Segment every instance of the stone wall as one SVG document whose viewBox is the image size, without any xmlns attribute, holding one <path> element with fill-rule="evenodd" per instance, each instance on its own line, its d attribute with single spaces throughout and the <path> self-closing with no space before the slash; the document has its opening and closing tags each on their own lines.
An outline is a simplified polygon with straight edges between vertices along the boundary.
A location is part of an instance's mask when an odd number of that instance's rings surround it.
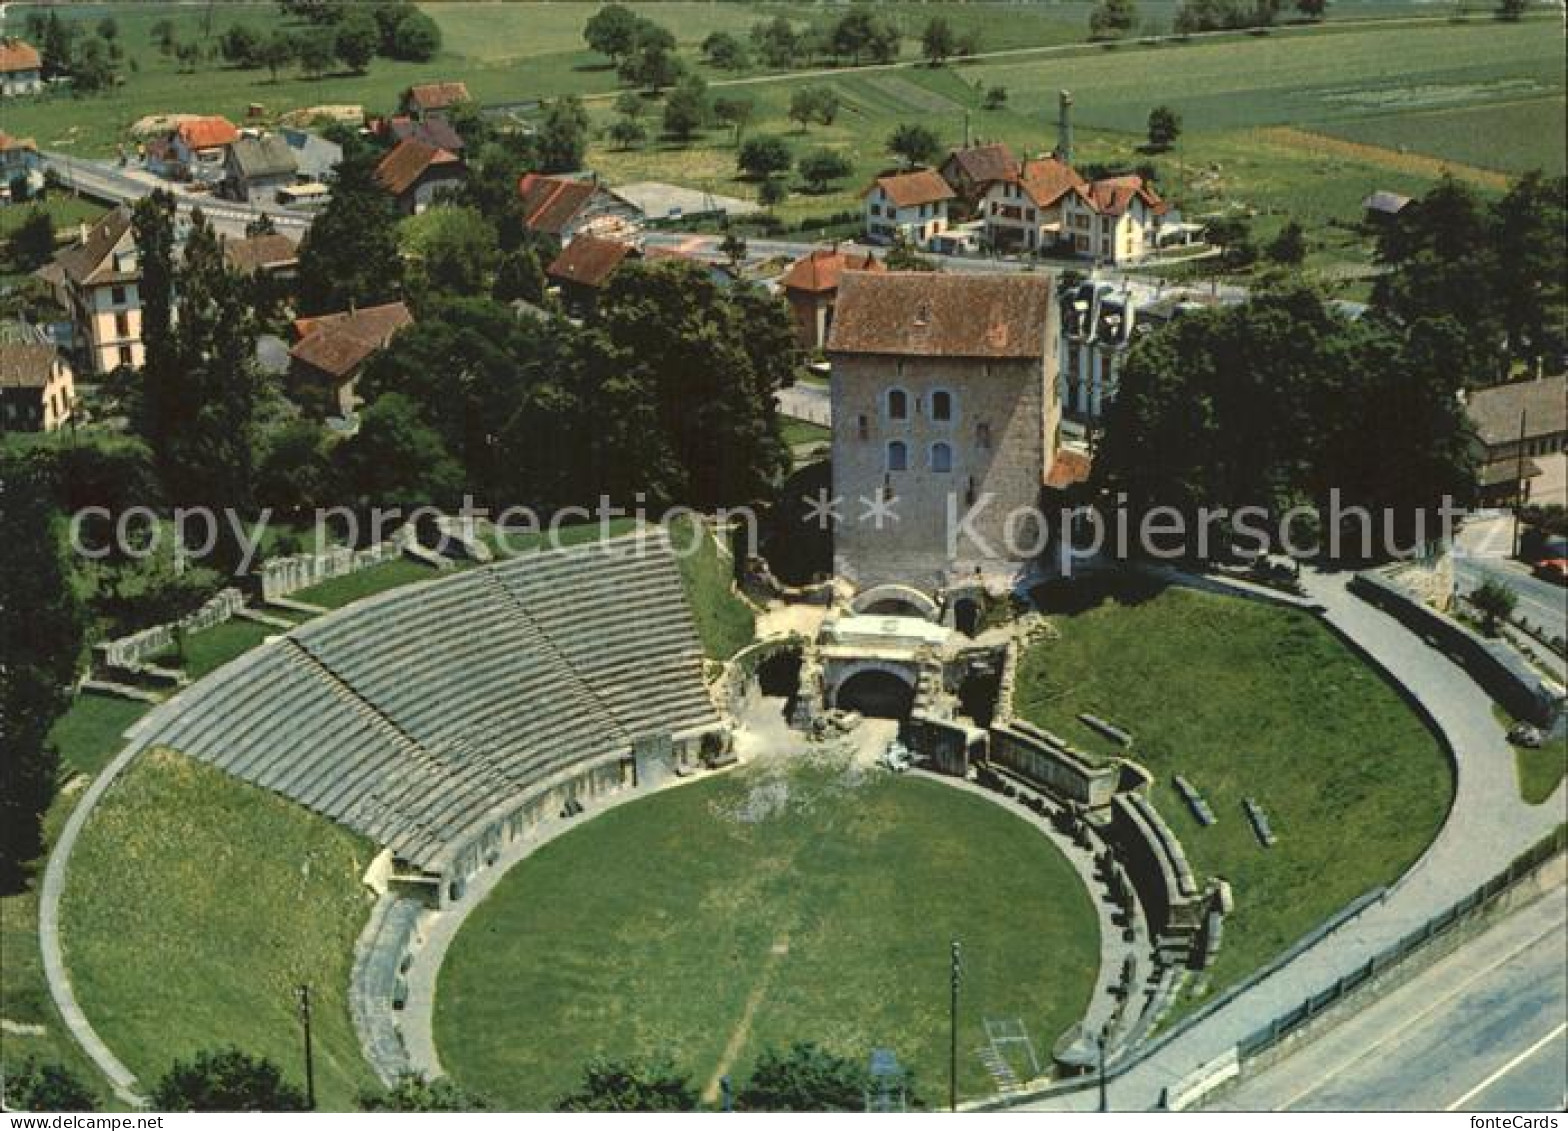
<svg viewBox="0 0 1568 1131">
<path fill-rule="evenodd" d="M 975 752 L 984 757 L 986 736 L 984 732 L 956 720 L 941 718 L 919 711 L 913 713 L 904 728 L 904 739 L 911 750 L 927 759 L 930 770 L 963 778 L 968 772 L 970 755 Z"/>
<path fill-rule="evenodd" d="M 1203 927 L 1205 902 L 1180 843 L 1147 799 L 1137 793 L 1123 793 L 1112 799 L 1112 819 L 1106 831 L 1107 839 L 1113 844 L 1149 918 L 1151 929 L 1157 933 L 1193 934 Z"/>
<path fill-rule="evenodd" d="M 1012 771 L 1031 783 L 1095 811 L 1110 805 L 1120 779 L 1118 766 L 1095 766 L 1043 731 L 1020 719 L 1006 723 L 993 725 L 990 730 L 989 760 Z"/>
<path fill-rule="evenodd" d="M 99 666 L 130 670 L 145 664 L 151 657 L 173 649 L 178 633 L 190 634 L 204 630 L 231 619 L 245 604 L 244 593 L 233 587 L 221 590 L 196 610 L 177 621 L 150 627 L 124 637 L 94 645 L 95 658 Z"/>
<path fill-rule="evenodd" d="M 263 600 L 271 601 L 331 579 L 347 575 L 402 556 L 414 533 L 408 526 L 401 528 L 387 540 L 359 550 L 337 547 L 319 553 L 294 555 L 266 560 L 260 567 Z"/>
</svg>

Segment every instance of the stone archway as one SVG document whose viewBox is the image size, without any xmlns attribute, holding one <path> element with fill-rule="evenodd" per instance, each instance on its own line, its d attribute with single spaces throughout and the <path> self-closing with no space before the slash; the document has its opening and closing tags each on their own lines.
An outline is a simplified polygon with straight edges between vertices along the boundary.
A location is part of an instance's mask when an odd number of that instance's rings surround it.
<svg viewBox="0 0 1568 1131">
<path fill-rule="evenodd" d="M 832 706 L 874 717 L 901 719 L 907 717 L 913 706 L 916 689 L 916 674 L 912 667 L 873 660 L 859 660 L 845 664 L 833 673 L 827 699 Z"/>
<path fill-rule="evenodd" d="M 956 598 L 953 604 L 954 626 L 959 632 L 971 638 L 978 635 L 982 620 L 982 608 L 978 599 L 968 596 Z"/>
<path fill-rule="evenodd" d="M 914 587 L 898 584 L 885 584 L 871 587 L 857 594 L 849 604 L 855 613 L 865 615 L 896 615 L 913 616 L 934 622 L 940 619 L 940 606 L 929 595 Z"/>
</svg>

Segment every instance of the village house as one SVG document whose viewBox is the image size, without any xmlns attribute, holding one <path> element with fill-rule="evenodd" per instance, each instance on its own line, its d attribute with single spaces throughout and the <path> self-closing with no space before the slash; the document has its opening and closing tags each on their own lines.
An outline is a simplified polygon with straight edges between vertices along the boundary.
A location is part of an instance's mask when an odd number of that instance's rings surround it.
<svg viewBox="0 0 1568 1131">
<path fill-rule="evenodd" d="M 13 137 L 0 130 L 0 204 L 14 203 L 29 199 L 42 189 L 45 183 L 41 160 L 34 139 Z"/>
<path fill-rule="evenodd" d="M 1365 222 L 1372 227 L 1382 227 L 1390 225 L 1411 202 L 1411 198 L 1405 195 L 1386 190 L 1377 190 L 1368 195 L 1361 203 Z"/>
<path fill-rule="evenodd" d="M 1479 445 L 1478 462 L 1482 505 L 1568 503 L 1565 493 L 1565 469 L 1568 465 L 1568 376 L 1559 375 L 1484 388 L 1468 395 L 1466 405 Z"/>
<path fill-rule="evenodd" d="M 342 146 L 310 131 L 284 125 L 278 132 L 294 155 L 297 178 L 304 182 L 322 182 L 331 176 L 342 159 Z"/>
<path fill-rule="evenodd" d="M 444 117 L 432 116 L 421 120 L 401 115 L 377 119 L 372 130 L 376 134 L 395 143 L 410 138 L 419 140 L 430 146 L 461 154 L 466 144 L 461 134 Z"/>
<path fill-rule="evenodd" d="M 1131 174 L 1099 180 L 1076 187 L 1062 200 L 1062 235 L 1077 255 L 1113 265 L 1143 260 L 1159 247 L 1162 228 L 1169 226 L 1174 229 L 1179 223 L 1179 216 L 1140 175 Z"/>
<path fill-rule="evenodd" d="M 43 90 L 42 64 L 39 52 L 25 41 L 12 37 L 0 38 L 0 97 L 10 98 L 35 94 Z"/>
<path fill-rule="evenodd" d="M 1056 377 L 1057 311 L 1053 280 L 1046 274 L 977 275 L 922 272 L 849 272 L 843 275 L 827 351 L 832 364 L 832 495 L 842 501 L 834 536 L 835 571 L 861 585 L 896 581 L 931 588 L 961 577 L 1010 578 L 1038 546 L 1040 497 L 1055 458 L 1060 417 Z"/>
<path fill-rule="evenodd" d="M 642 214 L 634 205 L 595 180 L 584 180 L 528 172 L 520 178 L 518 189 L 525 226 L 533 233 L 545 237 L 560 249 L 582 233 L 624 241 L 635 238 L 641 228 Z"/>
<path fill-rule="evenodd" d="M 149 142 L 146 149 L 148 170 L 172 180 L 217 183 L 224 175 L 229 148 L 240 138 L 239 130 L 225 118 L 217 116 L 183 118 L 173 129 Z"/>
<path fill-rule="evenodd" d="M 795 324 L 797 340 L 804 350 L 820 350 L 826 343 L 830 332 L 841 278 L 848 271 L 884 271 L 883 264 L 870 253 L 847 251 L 833 247 L 815 249 L 792 264 L 781 280 L 780 287 L 791 309 Z"/>
<path fill-rule="evenodd" d="M 298 246 L 289 236 L 279 233 L 264 233 L 242 238 L 222 238 L 222 245 L 226 263 L 236 273 L 247 276 L 264 275 L 284 279 L 293 278 L 298 268 Z"/>
<path fill-rule="evenodd" d="M 936 170 L 922 169 L 909 172 L 883 175 L 877 178 L 862 194 L 867 238 L 876 243 L 889 244 L 901 238 L 918 247 L 927 247 L 932 238 L 947 230 L 949 224 L 948 205 L 955 198 L 954 191 Z"/>
<path fill-rule="evenodd" d="M 1020 174 L 1020 164 L 1010 149 L 1003 143 L 992 143 L 954 149 L 940 168 L 941 175 L 957 195 L 967 214 L 974 215 L 979 209 L 980 203 L 993 185 L 1015 179 Z"/>
<path fill-rule="evenodd" d="M 440 191 L 457 189 L 466 177 L 466 168 L 460 156 L 410 137 L 399 143 L 383 157 L 375 172 L 378 183 L 396 199 L 398 210 L 404 215 L 415 215 L 425 210 Z"/>
<path fill-rule="evenodd" d="M 326 416 L 350 417 L 361 404 L 356 385 L 364 365 L 390 342 L 397 331 L 415 321 L 405 303 L 395 302 L 387 304 L 297 320 L 293 324 L 296 341 L 290 352 L 289 389 L 294 398 L 309 409 Z"/>
<path fill-rule="evenodd" d="M 552 285 L 558 288 L 564 308 L 575 317 L 587 317 L 595 311 L 600 292 L 620 265 L 629 258 L 641 258 L 641 252 L 631 245 L 585 233 L 574 238 L 546 268 L 546 275 Z"/>
<path fill-rule="evenodd" d="M 436 83 L 412 85 L 402 93 L 399 105 L 399 114 L 421 121 L 431 117 L 445 117 L 454 107 L 473 101 L 464 82 L 440 82 Z"/>
<path fill-rule="evenodd" d="M 1073 168 L 1056 157 L 1027 161 L 1014 176 L 993 181 L 982 198 L 980 211 L 985 225 L 986 241 L 992 248 L 1004 252 L 1033 252 L 1055 248 L 1062 239 L 1063 200 L 1085 182 Z"/>
<path fill-rule="evenodd" d="M 81 359 L 80 367 L 86 374 L 103 375 L 120 367 L 141 368 L 144 358 L 141 330 L 140 272 L 129 207 L 119 206 L 90 227 L 83 225 L 78 240 L 35 274 L 49 284 L 57 301 L 70 313 L 75 349 Z"/>
<path fill-rule="evenodd" d="M 74 409 L 74 374 L 68 361 L 41 329 L 17 323 L 0 326 L 0 434 L 15 431 L 54 431 L 69 421 Z"/>
<path fill-rule="evenodd" d="M 297 181 L 298 167 L 293 150 L 281 136 L 268 134 L 260 137 L 241 137 L 230 146 L 225 161 L 225 172 L 222 189 L 224 195 L 234 200 L 256 204 L 270 205 L 275 204 L 278 190 L 290 187 Z"/>
</svg>

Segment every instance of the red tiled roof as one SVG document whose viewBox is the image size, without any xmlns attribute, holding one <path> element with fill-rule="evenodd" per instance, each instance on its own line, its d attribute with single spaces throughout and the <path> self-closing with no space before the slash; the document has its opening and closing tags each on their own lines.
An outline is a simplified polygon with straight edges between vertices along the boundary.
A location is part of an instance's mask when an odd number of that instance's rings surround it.
<svg viewBox="0 0 1568 1131">
<path fill-rule="evenodd" d="M 953 199 L 956 194 L 936 170 L 922 169 L 911 172 L 881 176 L 862 195 L 867 194 L 877 187 L 881 187 L 897 208 L 913 207 Z"/>
<path fill-rule="evenodd" d="M 593 196 L 597 188 L 594 183 L 532 173 L 527 173 L 519 180 L 519 193 L 523 206 L 525 225 L 533 230 L 558 235 Z"/>
<path fill-rule="evenodd" d="M 1060 448 L 1056 451 L 1054 461 L 1046 477 L 1046 486 L 1057 489 L 1062 489 L 1088 480 L 1092 464 L 1088 454 L 1071 449 Z"/>
<path fill-rule="evenodd" d="M 1053 157 L 1027 161 L 1021 169 L 1017 182 L 1036 205 L 1048 209 L 1074 188 L 1084 185 L 1083 178 L 1069 165 Z"/>
<path fill-rule="evenodd" d="M 1085 186 L 1077 185 L 1077 193 L 1097 212 L 1107 215 L 1118 216 L 1124 214 L 1135 199 L 1141 199 L 1148 208 L 1157 214 L 1162 214 L 1168 210 L 1168 204 L 1138 175 L 1130 174 L 1117 177 L 1100 179 Z"/>
<path fill-rule="evenodd" d="M 197 150 L 222 147 L 233 144 L 239 137 L 238 129 L 224 117 L 217 116 L 187 119 L 177 126 L 175 132 L 189 148 Z"/>
<path fill-rule="evenodd" d="M 292 357 L 330 376 L 341 378 L 349 376 L 372 354 L 385 347 L 397 331 L 415 321 L 402 301 L 364 309 L 295 320 L 294 330 L 299 339 L 290 352 Z"/>
<path fill-rule="evenodd" d="M 979 275 L 932 272 L 850 272 L 841 277 L 835 318 L 827 346 L 829 353 L 877 354 L 932 357 L 1007 358 L 1033 359 L 1044 355 L 1054 302 L 1052 280 L 1048 274 Z"/>
<path fill-rule="evenodd" d="M 461 160 L 457 155 L 413 138 L 408 138 L 402 141 L 383 157 L 376 169 L 375 178 L 386 190 L 396 196 L 401 196 L 416 184 L 429 169 L 436 166 L 460 166 Z"/>
<path fill-rule="evenodd" d="M 15 137 L 0 130 L 0 152 L 9 152 L 15 150 L 21 150 L 36 151 L 36 139 Z"/>
<path fill-rule="evenodd" d="M 439 82 L 441 83 L 419 84 L 410 86 L 404 96 L 405 102 L 417 107 L 423 111 L 442 109 L 471 100 L 467 87 L 464 82 Z"/>
<path fill-rule="evenodd" d="M 784 289 L 816 293 L 824 293 L 838 289 L 841 275 L 847 271 L 885 271 L 885 266 L 869 252 L 860 254 L 842 251 L 837 248 L 818 248 L 793 263 L 782 279 Z"/>
<path fill-rule="evenodd" d="M 41 58 L 39 52 L 29 44 L 19 39 L 10 38 L 0 41 L 0 73 L 11 73 L 37 70 L 41 69 Z"/>
<path fill-rule="evenodd" d="M 380 121 L 378 131 L 397 141 L 412 137 L 429 145 L 456 153 L 460 152 L 465 146 L 463 138 L 449 122 L 439 117 L 421 121 L 417 121 L 406 116 L 396 116 Z"/>
<path fill-rule="evenodd" d="M 131 210 L 122 204 L 108 212 L 87 231 L 84 239 L 59 253 L 51 265 L 62 280 L 68 280 L 79 285 L 99 285 L 130 280 L 136 277 L 135 273 L 115 273 L 110 254 L 131 230 Z"/>
<path fill-rule="evenodd" d="M 279 232 L 236 239 L 225 239 L 222 244 L 225 258 L 230 267 L 243 274 L 251 274 L 259 270 L 297 264 L 298 252 L 296 243 L 287 236 Z"/>
<path fill-rule="evenodd" d="M 1012 180 L 1019 174 L 1019 163 L 1009 148 L 1004 143 L 992 143 L 953 150 L 944 166 L 951 163 L 974 184 L 983 186 L 998 181 Z"/>
<path fill-rule="evenodd" d="M 545 270 L 550 279 L 596 288 L 603 285 L 619 265 L 630 256 L 639 256 L 637 249 L 627 244 L 586 234 L 578 234 Z"/>
</svg>

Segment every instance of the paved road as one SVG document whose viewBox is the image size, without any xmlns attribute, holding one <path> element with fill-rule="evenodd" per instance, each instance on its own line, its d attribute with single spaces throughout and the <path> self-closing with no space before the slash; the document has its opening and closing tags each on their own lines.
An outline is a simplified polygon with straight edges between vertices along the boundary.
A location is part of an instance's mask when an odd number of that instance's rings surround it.
<svg viewBox="0 0 1568 1131">
<path fill-rule="evenodd" d="M 1249 1078 L 1209 1107 L 1221 1110 L 1390 1110 L 1527 1111 L 1560 1110 L 1568 1099 L 1568 910 L 1560 881 L 1535 903 L 1514 912 L 1475 939 L 1256 1076 Z"/>
<path fill-rule="evenodd" d="M 1460 595 L 1468 594 L 1488 580 L 1497 581 L 1513 591 L 1518 601 L 1516 613 L 1551 636 L 1563 636 L 1568 628 L 1568 589 L 1531 576 L 1526 566 L 1508 559 L 1456 555 L 1454 561 L 1455 580 Z"/>
<path fill-rule="evenodd" d="M 1374 956 L 1502 871 L 1519 853 L 1552 831 L 1568 814 L 1568 784 L 1561 785 L 1544 805 L 1528 806 L 1519 798 L 1513 771 L 1513 754 L 1492 712 L 1492 701 L 1459 667 L 1390 617 L 1347 592 L 1348 575 L 1304 571 L 1302 577 L 1310 597 L 1324 605 L 1327 620 L 1347 635 L 1424 705 L 1453 750 L 1457 767 L 1456 795 L 1446 823 L 1426 853 L 1386 894 L 1303 953 L 1119 1075 L 1111 1087 L 1112 1106 L 1122 1110 L 1149 1110 L 1159 1105 L 1164 1090 L 1231 1049 L 1262 1026 L 1361 967 Z M 1093 1091 L 1035 1100 L 1024 1107 L 1037 1110 L 1094 1110 Z"/>
</svg>

